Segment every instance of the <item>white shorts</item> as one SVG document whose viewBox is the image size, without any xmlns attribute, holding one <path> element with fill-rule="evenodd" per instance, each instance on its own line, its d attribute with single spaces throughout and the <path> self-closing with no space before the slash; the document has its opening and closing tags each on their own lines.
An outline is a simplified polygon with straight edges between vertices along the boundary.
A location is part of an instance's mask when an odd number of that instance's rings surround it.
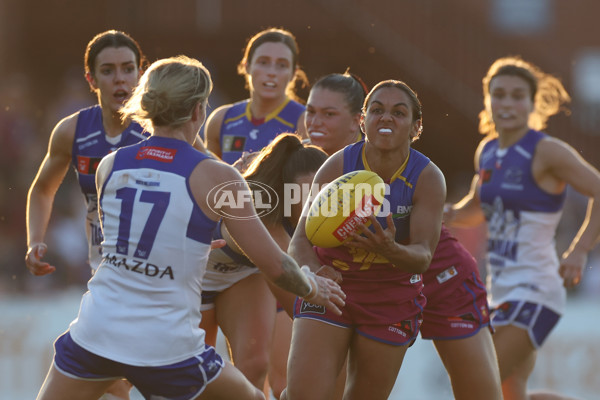
<svg viewBox="0 0 600 400">
<path fill-rule="evenodd" d="M 221 249 L 212 250 L 206 267 L 206 271 L 202 281 L 202 302 L 201 311 L 203 311 L 214 308 L 214 299 L 216 295 L 251 275 L 260 272 L 258 268 L 252 265 L 243 264 L 235 261 Z"/>
</svg>

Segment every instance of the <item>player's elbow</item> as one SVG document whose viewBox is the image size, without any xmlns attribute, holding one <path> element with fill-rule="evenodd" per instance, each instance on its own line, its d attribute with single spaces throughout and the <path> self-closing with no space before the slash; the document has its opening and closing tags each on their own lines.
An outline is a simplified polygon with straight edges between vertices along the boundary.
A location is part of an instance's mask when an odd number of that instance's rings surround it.
<svg viewBox="0 0 600 400">
<path fill-rule="evenodd" d="M 412 258 L 411 262 L 405 264 L 406 266 L 405 268 L 408 272 L 416 274 L 421 274 L 427 271 L 432 260 L 432 253 L 427 251 L 422 252 L 416 255 Z"/>
<path fill-rule="evenodd" d="M 430 265 L 432 260 L 432 253 L 428 253 L 423 255 L 422 259 L 415 265 L 415 270 L 414 272 L 421 274 L 426 272 Z"/>
</svg>

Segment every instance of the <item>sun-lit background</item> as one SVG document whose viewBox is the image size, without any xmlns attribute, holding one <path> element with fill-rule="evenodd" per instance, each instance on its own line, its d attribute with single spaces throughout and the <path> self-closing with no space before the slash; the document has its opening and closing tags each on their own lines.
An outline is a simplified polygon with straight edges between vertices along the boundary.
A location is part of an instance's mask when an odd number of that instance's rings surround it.
<svg viewBox="0 0 600 400">
<path fill-rule="evenodd" d="M 388 78 L 404 80 L 419 93 L 424 109 L 424 134 L 414 147 L 426 154 L 443 170 L 448 184 L 450 201 L 458 200 L 466 191 L 473 173 L 473 153 L 479 141 L 477 116 L 482 107 L 481 80 L 490 64 L 500 56 L 519 55 L 560 78 L 573 98 L 568 111 L 551 118 L 547 132 L 572 144 L 593 165 L 600 168 L 600 3 L 596 0 L 258 0 L 246 1 L 224 0 L 0 0 L 0 399 L 33 399 L 52 356 L 51 342 L 73 318 L 90 272 L 85 266 L 84 203 L 71 170 L 58 193 L 47 236 L 48 260 L 59 269 L 50 277 L 29 276 L 23 261 L 26 250 L 25 211 L 26 193 L 46 150 L 51 129 L 61 118 L 96 102 L 83 77 L 83 54 L 87 43 L 95 34 L 108 29 L 125 30 L 139 42 L 149 61 L 180 54 L 198 58 L 210 69 L 216 86 L 209 100 L 212 108 L 247 97 L 243 78 L 235 72 L 248 37 L 267 27 L 284 27 L 296 35 L 300 48 L 299 61 L 311 83 L 324 74 L 349 70 L 371 85 Z M 600 355 L 596 349 L 600 330 L 600 251 L 592 252 L 582 286 L 569 293 L 569 309 L 541 354 L 532 385 L 559 389 L 588 399 L 600 390 L 592 371 L 600 371 Z M 429 343 L 425 342 L 409 350 L 394 397 L 418 400 L 451 398 L 446 375 Z M 585 199 L 571 191 L 557 240 L 560 252 L 568 245 L 585 213 Z M 483 255 L 482 229 L 456 232 L 478 259 Z M 308 88 L 298 88 L 299 97 L 306 99 Z"/>
</svg>

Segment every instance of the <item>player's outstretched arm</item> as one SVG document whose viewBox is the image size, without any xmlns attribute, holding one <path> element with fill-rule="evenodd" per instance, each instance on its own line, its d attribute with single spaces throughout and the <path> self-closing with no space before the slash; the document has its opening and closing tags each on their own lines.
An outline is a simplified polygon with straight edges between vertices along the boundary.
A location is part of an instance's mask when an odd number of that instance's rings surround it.
<svg viewBox="0 0 600 400">
<path fill-rule="evenodd" d="M 325 306 L 339 313 L 344 304 L 345 295 L 338 284 L 329 279 L 314 276 L 310 271 L 303 272 L 295 261 L 279 248 L 257 215 L 252 200 L 251 192 L 241 175 L 232 167 L 221 162 L 210 160 L 206 160 L 199 164 L 190 179 L 193 193 L 201 209 L 208 215 L 217 219 L 222 216 L 229 232 L 241 249 L 264 274 L 271 281 L 278 286 L 298 296 L 309 300 L 313 303 Z M 224 186 L 221 193 L 210 192 L 209 188 L 213 188 L 224 182 L 238 182 Z"/>
</svg>

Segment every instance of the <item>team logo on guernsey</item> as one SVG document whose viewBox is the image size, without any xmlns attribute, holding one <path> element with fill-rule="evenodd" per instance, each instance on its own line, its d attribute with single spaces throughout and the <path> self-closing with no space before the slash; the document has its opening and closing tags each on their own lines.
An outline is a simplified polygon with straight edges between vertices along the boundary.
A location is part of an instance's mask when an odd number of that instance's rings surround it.
<svg viewBox="0 0 600 400">
<path fill-rule="evenodd" d="M 243 151 L 245 147 L 246 137 L 242 136 L 223 135 L 223 151 L 227 152 L 236 151 Z"/>
<path fill-rule="evenodd" d="M 515 167 L 511 167 L 505 171 L 503 178 L 503 182 L 501 184 L 501 189 L 514 190 L 520 191 L 524 190 L 524 186 L 522 182 L 524 173 L 520 168 Z"/>
<path fill-rule="evenodd" d="M 172 162 L 177 151 L 176 149 L 172 149 L 159 147 L 149 146 L 145 146 L 140 148 L 136 156 L 136 160 L 147 159 L 152 159 L 157 161 L 169 163 Z"/>
<path fill-rule="evenodd" d="M 90 157 L 77 155 L 77 169 L 78 173 L 88 175 L 94 175 L 102 158 L 100 157 Z"/>
</svg>

